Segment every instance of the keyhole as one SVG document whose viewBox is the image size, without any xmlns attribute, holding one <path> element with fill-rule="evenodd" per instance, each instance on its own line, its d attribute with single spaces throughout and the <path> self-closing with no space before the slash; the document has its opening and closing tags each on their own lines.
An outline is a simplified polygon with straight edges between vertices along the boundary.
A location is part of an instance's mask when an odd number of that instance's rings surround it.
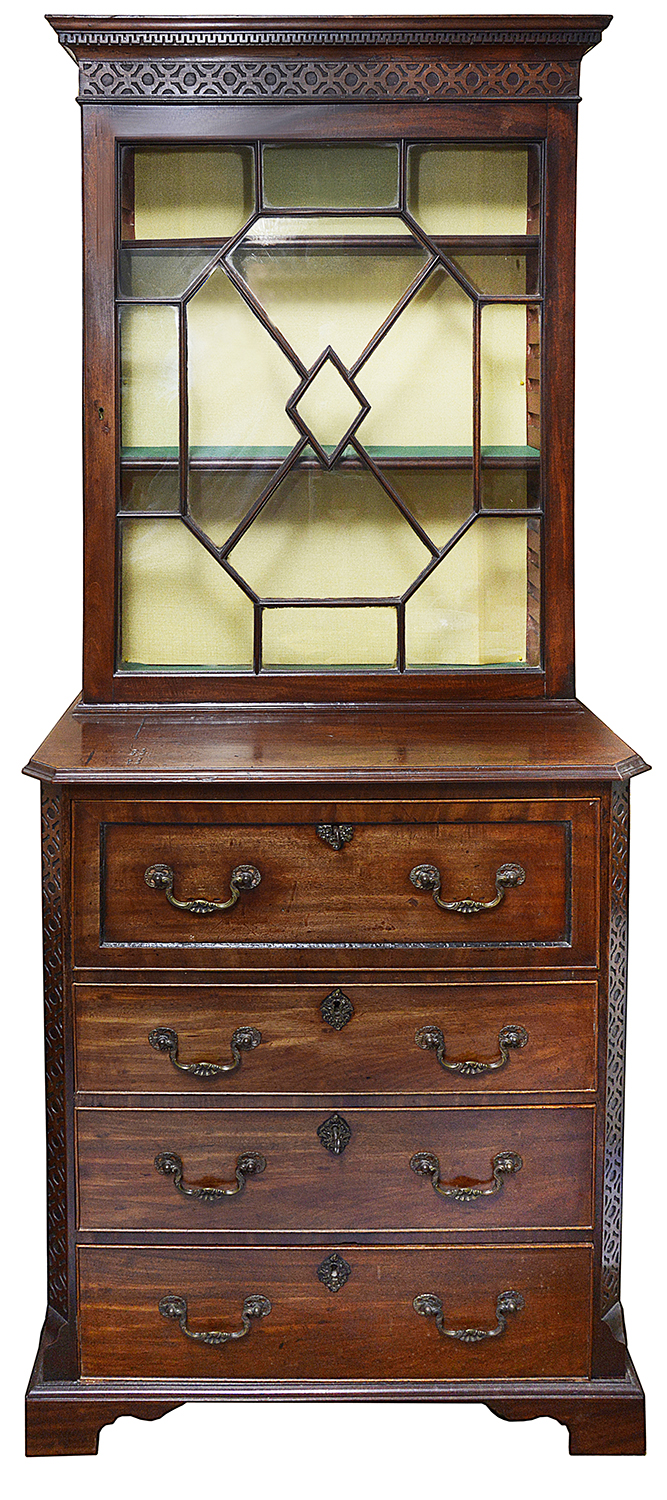
<svg viewBox="0 0 667 1500">
<path fill-rule="evenodd" d="M 323 1020 L 337 1031 L 341 1031 L 347 1024 L 354 1014 L 354 1008 L 348 997 L 341 990 L 334 990 L 322 1001 L 321 1012 Z"/>
</svg>

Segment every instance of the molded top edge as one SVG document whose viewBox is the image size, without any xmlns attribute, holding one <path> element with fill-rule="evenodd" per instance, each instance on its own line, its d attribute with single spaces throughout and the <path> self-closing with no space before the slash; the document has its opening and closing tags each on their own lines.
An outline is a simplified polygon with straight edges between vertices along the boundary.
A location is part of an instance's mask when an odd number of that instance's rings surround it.
<svg viewBox="0 0 667 1500">
<path fill-rule="evenodd" d="M 561 712 L 493 706 L 452 713 L 446 709 L 430 713 L 336 711 L 331 709 L 301 710 L 296 735 L 294 713 L 245 713 L 237 711 L 146 713 L 142 710 L 83 712 L 77 702 L 70 707 L 25 768 L 27 773 L 44 781 L 89 785 L 111 783 L 149 787 L 159 784 L 241 786 L 276 784 L 376 784 L 401 790 L 423 783 L 623 780 L 647 770 L 646 762 L 583 705 L 568 703 Z"/>
</svg>

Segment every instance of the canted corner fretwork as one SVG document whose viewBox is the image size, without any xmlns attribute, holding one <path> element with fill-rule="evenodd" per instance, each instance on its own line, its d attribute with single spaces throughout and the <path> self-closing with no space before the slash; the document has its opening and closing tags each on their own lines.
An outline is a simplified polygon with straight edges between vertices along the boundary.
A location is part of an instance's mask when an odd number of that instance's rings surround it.
<svg viewBox="0 0 667 1500">
<path fill-rule="evenodd" d="M 62 870 L 61 863 L 61 799 L 44 786 L 42 790 L 41 807 L 42 833 L 42 880 L 46 1099 L 48 1267 L 49 1305 L 66 1320 L 68 1312 L 67 1228 L 63 982 Z"/>
<path fill-rule="evenodd" d="M 602 1313 L 607 1313 L 619 1300 L 620 1286 L 625 1046 L 627 990 L 628 875 L 629 863 L 629 781 L 612 782 L 611 803 L 611 919 L 610 923 L 604 1180 L 604 1196 L 602 1242 Z"/>
</svg>

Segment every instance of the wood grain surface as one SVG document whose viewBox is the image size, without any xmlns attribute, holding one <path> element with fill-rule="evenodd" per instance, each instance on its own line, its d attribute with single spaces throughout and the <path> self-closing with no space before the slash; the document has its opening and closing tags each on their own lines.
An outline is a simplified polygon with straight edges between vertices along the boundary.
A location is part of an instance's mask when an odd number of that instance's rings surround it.
<svg viewBox="0 0 667 1500">
<path fill-rule="evenodd" d="M 351 1129 L 351 1139 L 340 1156 L 324 1148 L 316 1131 L 333 1111 L 317 1110 L 78 1109 L 77 1144 L 80 1225 L 82 1229 L 280 1230 L 405 1230 L 585 1228 L 591 1225 L 593 1108 L 566 1107 L 421 1110 L 347 1109 L 339 1111 Z M 410 1160 L 418 1152 L 436 1153 L 443 1184 L 464 1186 L 491 1181 L 493 1159 L 499 1152 L 519 1152 L 523 1168 L 507 1178 L 499 1192 L 465 1204 L 437 1195 L 430 1180 L 411 1171 Z M 168 1151 L 182 1157 L 185 1183 L 194 1186 L 234 1185 L 235 1163 L 246 1152 L 259 1152 L 267 1159 L 263 1174 L 249 1178 L 242 1192 L 214 1203 L 199 1202 L 176 1191 L 173 1179 L 155 1170 L 154 1157 Z"/>
<path fill-rule="evenodd" d="M 597 983 L 592 980 L 560 982 L 537 981 L 524 983 L 406 984 L 345 984 L 343 992 L 353 1007 L 352 1018 L 338 1031 L 323 1018 L 322 1005 L 337 986 L 305 982 L 298 986 L 181 984 L 74 986 L 77 1089 L 100 1093 L 207 1094 L 219 1099 L 282 1093 L 323 1094 L 487 1095 L 593 1090 L 596 1078 Z M 240 1068 L 208 1080 L 184 1074 L 149 1043 L 149 1033 L 161 1026 L 177 1031 L 180 1063 L 231 1062 L 230 1040 L 237 1027 L 257 1028 L 263 1040 L 253 1051 L 243 1053 Z M 421 1027 L 438 1026 L 445 1039 L 445 1061 L 499 1061 L 498 1032 L 507 1025 L 522 1025 L 529 1035 L 525 1047 L 509 1051 L 507 1064 L 496 1071 L 476 1076 L 453 1074 L 441 1067 L 434 1052 L 423 1051 L 414 1039 Z"/>
<path fill-rule="evenodd" d="M 78 1255 L 83 1376 L 233 1378 L 346 1378 L 383 1376 L 427 1380 L 490 1376 L 586 1376 L 589 1372 L 590 1246 L 494 1247 L 436 1250 L 364 1250 L 342 1244 L 339 1251 L 352 1270 L 348 1282 L 335 1294 L 318 1280 L 316 1269 L 332 1248 L 276 1250 L 80 1248 Z M 247 1338 L 218 1347 L 196 1345 L 157 1311 L 160 1298 L 169 1293 L 187 1297 L 190 1326 L 199 1330 L 238 1328 L 244 1297 L 260 1293 L 272 1302 L 271 1314 L 253 1323 Z M 413 1297 L 430 1292 L 439 1295 L 451 1326 L 493 1328 L 499 1291 L 519 1290 L 525 1299 L 525 1310 L 509 1318 L 505 1335 L 473 1345 L 441 1337 L 433 1321 L 413 1312 Z"/>
<path fill-rule="evenodd" d="M 116 709 L 112 713 L 72 704 L 26 766 L 28 774 L 89 785 L 115 783 L 145 785 L 166 782 L 201 785 L 202 777 L 213 786 L 237 782 L 248 787 L 272 781 L 374 781 L 386 787 L 411 781 L 480 782 L 562 779 L 615 779 L 647 769 L 644 761 L 586 707 L 574 699 L 566 703 L 502 705 L 468 703 L 450 708 L 422 703 L 405 704 L 399 712 L 386 706 L 362 709 L 345 700 L 343 710 L 308 705 L 265 712 L 228 708 Z"/>
<path fill-rule="evenodd" d="M 75 962 L 123 962 L 151 962 L 151 950 L 159 950 L 162 963 L 183 962 L 179 951 L 222 947 L 231 953 L 256 945 L 308 951 L 314 959 L 320 946 L 354 952 L 355 947 L 392 953 L 431 949 L 452 952 L 469 948 L 502 966 L 545 960 L 544 946 L 550 963 L 595 962 L 597 954 L 598 802 L 595 798 L 487 800 L 472 798 L 431 803 L 338 803 L 334 806 L 315 803 L 225 804 L 214 802 L 110 801 L 75 805 Z M 226 899 L 232 869 L 243 862 L 258 867 L 262 884 L 243 895 L 232 910 L 200 918 L 171 907 L 164 893 L 146 886 L 145 869 L 156 863 L 172 867 L 176 898 Z M 411 869 L 422 862 L 439 867 L 442 900 L 493 899 L 497 869 L 504 863 L 522 864 L 526 882 L 508 891 L 499 906 L 470 917 L 439 909 L 428 891 L 417 891 L 409 879 Z M 339 850 L 331 849 L 315 832 L 318 822 L 349 823 L 354 829 L 352 840 Z"/>
</svg>

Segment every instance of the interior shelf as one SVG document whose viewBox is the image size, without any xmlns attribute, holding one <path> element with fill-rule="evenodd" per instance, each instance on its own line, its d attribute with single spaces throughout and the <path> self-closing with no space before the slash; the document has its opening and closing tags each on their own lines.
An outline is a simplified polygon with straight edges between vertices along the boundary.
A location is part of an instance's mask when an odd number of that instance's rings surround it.
<svg viewBox="0 0 667 1500">
<path fill-rule="evenodd" d="M 370 235 L 346 235 L 310 235 L 283 237 L 249 237 L 246 244 L 253 248 L 270 246 L 279 250 L 289 250 L 313 246 L 322 249 L 331 239 L 340 248 L 405 249 L 406 245 L 414 246 L 416 240 L 412 234 Z M 433 234 L 428 237 L 439 249 L 484 254 L 526 253 L 539 249 L 539 235 L 482 235 L 442 236 Z M 232 240 L 221 238 L 158 239 L 123 239 L 120 247 L 123 251 L 150 250 L 179 253 L 195 250 L 210 249 L 212 254 Z"/>
<path fill-rule="evenodd" d="M 376 447 L 368 444 L 367 452 L 376 462 L 398 467 L 469 468 L 473 462 L 473 447 L 424 448 L 420 447 Z M 293 450 L 287 447 L 257 447 L 240 449 L 219 447 L 195 447 L 190 452 L 189 467 L 194 468 L 233 468 L 259 464 L 280 466 Z M 482 464 L 495 468 L 537 468 L 540 460 L 539 449 L 529 446 L 490 446 L 481 448 Z M 122 447 L 121 460 L 123 468 L 179 467 L 178 448 Z M 321 467 L 317 458 L 300 457 L 299 466 Z M 359 467 L 361 460 L 347 456 L 342 462 L 344 467 Z"/>
</svg>

